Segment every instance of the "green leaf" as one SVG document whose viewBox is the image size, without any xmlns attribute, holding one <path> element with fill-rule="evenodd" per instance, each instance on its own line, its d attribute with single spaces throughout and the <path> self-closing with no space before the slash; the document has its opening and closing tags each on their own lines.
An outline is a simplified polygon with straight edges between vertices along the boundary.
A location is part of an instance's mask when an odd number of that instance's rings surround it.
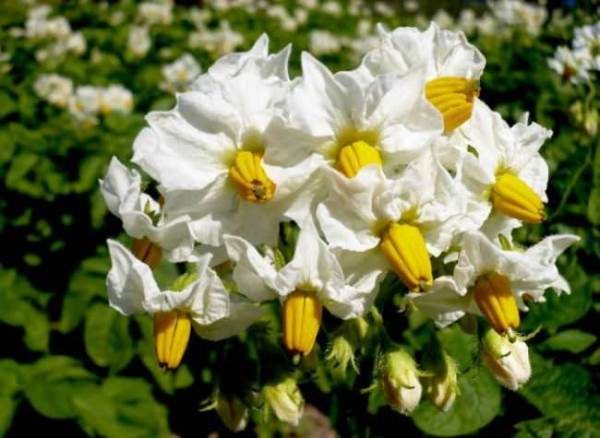
<svg viewBox="0 0 600 438">
<path fill-rule="evenodd" d="M 593 344 L 596 340 L 596 336 L 592 334 L 574 329 L 572 330 L 567 330 L 559 333 L 551 337 L 540 346 L 544 349 L 555 350 L 565 350 L 574 353 L 579 353 L 585 350 Z"/>
<path fill-rule="evenodd" d="M 456 360 L 463 371 L 472 366 L 479 354 L 479 344 L 477 336 L 466 333 L 460 328 L 459 324 L 454 324 L 446 328 L 437 331 L 437 335 L 440 342 L 445 351 Z"/>
<path fill-rule="evenodd" d="M 8 396 L 0 396 L 0 436 L 4 436 L 8 430 L 12 422 L 13 415 L 17 408 L 18 402 L 12 398 Z"/>
<path fill-rule="evenodd" d="M 422 402 L 412 415 L 414 421 L 418 428 L 429 435 L 438 436 L 453 436 L 473 433 L 485 426 L 500 412 L 501 400 L 501 392 L 499 386 L 484 368 L 476 367 L 459 376 L 459 381 L 460 394 L 451 408 L 447 411 L 443 412 L 429 402 Z"/>
<path fill-rule="evenodd" d="M 1 119 L 17 110 L 17 105 L 13 99 L 9 95 L 2 91 L 0 91 L 0 119 Z"/>
<path fill-rule="evenodd" d="M 17 275 L 15 271 L 0 271 L 0 322 L 10 325 L 24 328 L 24 343 L 30 350 L 37 351 L 48 351 L 50 325 L 44 310 L 39 308 L 46 306 L 48 295 L 36 290 L 25 280 L 21 277 Z"/>
<path fill-rule="evenodd" d="M 83 368 L 79 362 L 67 356 L 50 356 L 40 360 L 27 368 L 26 375 L 25 395 L 30 404 L 40 413 L 45 416 L 56 419 L 70 418 L 75 415 L 72 402 L 73 396 L 86 389 L 95 386 L 95 376 Z"/>
<path fill-rule="evenodd" d="M 161 405 L 156 402 L 152 396 L 150 387 L 143 379 L 125 378 L 109 378 L 99 387 L 90 388 L 77 394 L 74 398 L 73 403 L 82 427 L 91 435 L 98 435 L 108 437 L 131 437 L 143 436 L 164 437 L 169 436 L 167 416 L 167 410 Z"/>
<path fill-rule="evenodd" d="M 87 311 L 84 332 L 84 340 L 87 353 L 97 365 L 104 367 L 109 367 L 111 372 L 115 372 L 125 367 L 130 361 L 134 355 L 133 342 L 129 334 L 129 319 L 121 315 L 117 312 L 106 305 L 100 304 L 96 304 Z"/>
<path fill-rule="evenodd" d="M 63 305 L 59 329 L 63 333 L 69 332 L 76 328 L 82 320 L 92 301 L 97 297 L 106 297 L 106 274 L 110 267 L 108 258 L 106 254 L 106 249 L 103 245 L 99 250 L 98 254 L 83 261 L 79 270 L 76 271 L 71 278 L 68 290 L 63 301 Z"/>
<path fill-rule="evenodd" d="M 544 418 L 537 419 L 520 422 L 515 425 L 518 431 L 515 435 L 515 438 L 552 438 L 554 431 L 554 423 L 552 419 Z"/>
<path fill-rule="evenodd" d="M 5 396 L 11 396 L 20 390 L 23 384 L 20 367 L 18 363 L 10 359 L 2 359 L 0 362 L 0 395 Z"/>
<path fill-rule="evenodd" d="M 582 366 L 571 363 L 557 365 L 532 352 L 530 356 L 533 371 L 531 380 L 519 391 L 523 396 L 545 416 L 556 419 L 556 428 L 567 433 L 571 436 L 593 436 L 594 432 L 600 429 L 600 397 L 594 394 L 590 375 Z"/>
</svg>

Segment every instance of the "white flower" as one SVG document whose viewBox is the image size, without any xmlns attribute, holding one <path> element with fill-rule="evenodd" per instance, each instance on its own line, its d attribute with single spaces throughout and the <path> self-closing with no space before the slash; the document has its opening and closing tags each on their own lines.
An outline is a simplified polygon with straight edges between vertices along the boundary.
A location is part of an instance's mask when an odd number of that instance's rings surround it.
<svg viewBox="0 0 600 438">
<path fill-rule="evenodd" d="M 104 114 L 108 114 L 112 112 L 130 113 L 133 107 L 133 95 L 128 89 L 121 85 L 117 84 L 115 85 L 111 85 L 100 90 L 100 106 L 99 110 Z"/>
<path fill-rule="evenodd" d="M 187 52 L 173 62 L 162 67 L 161 71 L 165 82 L 161 83 L 161 88 L 170 92 L 185 91 L 189 85 L 201 72 L 201 68 L 193 56 L 188 53 Z"/>
<path fill-rule="evenodd" d="M 276 151 L 280 155 L 267 155 L 267 159 L 275 162 L 289 160 L 291 156 L 298 160 L 311 153 L 318 155 L 326 162 L 334 166 L 341 158 L 339 154 L 356 142 L 363 142 L 375 155 L 379 155 L 385 169 L 391 169 L 401 162 L 405 163 L 413 158 L 442 133 L 441 120 L 435 109 L 428 104 L 423 94 L 423 71 L 416 69 L 401 77 L 392 74 L 380 76 L 371 81 L 363 81 L 355 71 L 333 74 L 321 63 L 306 52 L 302 54 L 303 77 L 292 86 L 287 103 L 290 126 L 297 130 L 297 139 L 289 144 L 286 150 Z"/>
<path fill-rule="evenodd" d="M 163 25 L 169 25 L 172 21 L 172 3 L 168 1 L 163 3 L 153 2 L 143 2 L 138 5 L 138 20 L 149 26 L 158 24 Z"/>
<path fill-rule="evenodd" d="M 293 292 L 299 289 L 308 292 L 314 293 L 318 301 L 332 313 L 342 319 L 349 319 L 363 315 L 370 307 L 376 295 L 376 284 L 382 273 L 382 270 L 369 270 L 362 277 L 353 269 L 346 272 L 341 264 L 345 258 L 338 258 L 318 235 L 316 228 L 309 218 L 302 223 L 293 259 L 283 267 L 279 271 L 248 242 L 235 236 L 225 236 L 224 241 L 230 259 L 236 263 L 233 273 L 233 277 L 242 294 L 254 301 L 261 301 L 279 298 L 283 301 Z"/>
<path fill-rule="evenodd" d="M 447 29 L 453 27 L 454 23 L 453 17 L 446 11 L 444 9 L 440 9 L 432 16 L 432 22 L 436 23 L 441 29 Z"/>
<path fill-rule="evenodd" d="M 135 170 L 129 170 L 113 156 L 104 180 L 100 180 L 100 189 L 109 211 L 121 219 L 126 233 L 136 239 L 147 238 L 167 253 L 167 258 L 173 262 L 186 261 L 190 256 L 194 247 L 194 241 L 188 226 L 190 218 L 184 215 L 174 217 L 165 209 L 149 196 L 141 191 L 141 175 Z"/>
<path fill-rule="evenodd" d="M 552 288 L 558 292 L 562 291 L 569 292 L 569 286 L 556 267 L 556 260 L 563 251 L 580 239 L 575 235 L 557 235 L 547 237 L 537 244 L 522 252 L 517 250 L 503 250 L 492 242 L 481 232 L 471 232 L 464 237 L 460 254 L 452 277 L 444 276 L 436 278 L 430 291 L 421 294 L 413 293 L 408 296 L 417 307 L 441 326 L 445 326 L 462 317 L 466 313 L 483 314 L 474 297 L 473 289 L 480 278 L 491 273 L 507 278 L 509 290 L 520 310 L 527 311 L 526 301 L 543 302 L 545 289 Z"/>
<path fill-rule="evenodd" d="M 335 248 L 359 252 L 369 251 L 377 248 L 381 240 L 381 235 L 387 224 L 398 222 L 403 220 L 422 228 L 428 251 L 435 256 L 446 250 L 454 235 L 465 226 L 464 217 L 465 205 L 451 176 L 427 153 L 425 156 L 410 164 L 399 176 L 396 180 L 386 180 L 378 169 L 372 166 L 363 170 L 353 179 L 348 179 L 333 171 L 328 172 L 332 187 L 330 195 L 317 209 L 317 216 L 321 227 L 328 242 Z M 468 228 L 476 229 L 476 224 Z"/>
<path fill-rule="evenodd" d="M 589 78 L 589 74 L 586 68 L 586 53 L 583 51 L 573 51 L 566 47 L 561 46 L 556 49 L 553 57 L 547 60 L 549 67 L 561 76 L 565 80 L 567 80 L 575 84 L 587 81 Z"/>
<path fill-rule="evenodd" d="M 335 35 L 328 31 L 324 30 L 312 30 L 309 35 L 309 47 L 311 52 L 317 56 L 325 54 L 330 54 L 339 52 L 341 49 L 341 44 L 339 39 Z"/>
<path fill-rule="evenodd" d="M 501 0 L 490 3 L 490 9 L 500 22 L 508 25 L 519 26 L 528 33 L 532 35 L 538 35 L 547 17 L 547 11 L 544 6 L 531 4 L 520 0 Z"/>
<path fill-rule="evenodd" d="M 217 55 L 223 55 L 231 52 L 244 43 L 244 36 L 238 32 L 234 31 L 227 20 L 221 20 L 219 23 L 219 28 L 212 31 L 204 28 L 190 34 L 188 43 L 191 48 L 201 48 Z"/>
<path fill-rule="evenodd" d="M 129 32 L 127 45 L 128 49 L 135 57 L 142 58 L 146 55 L 152 44 L 152 41 L 150 37 L 149 30 L 148 26 L 131 26 Z"/>
<path fill-rule="evenodd" d="M 50 103 L 59 107 L 63 108 L 67 107 L 73 93 L 73 83 L 71 79 L 55 74 L 46 74 L 38 77 L 34 83 L 33 88 L 40 98 L 47 100 Z"/>
<path fill-rule="evenodd" d="M 395 72 L 402 74 L 424 65 L 426 69 L 424 73 L 425 79 L 447 76 L 453 76 L 471 79 L 479 79 L 485 66 L 485 58 L 477 48 L 468 43 L 463 33 L 441 30 L 436 23 L 431 23 L 428 29 L 422 32 L 414 28 L 400 27 L 390 32 L 385 29 L 382 25 L 378 25 L 378 30 L 381 40 L 381 46 L 367 54 L 361 66 L 374 75 L 389 72 Z"/>
<path fill-rule="evenodd" d="M 472 34 L 476 30 L 478 21 L 479 19 L 476 15 L 474 11 L 470 9 L 464 9 L 460 12 L 457 25 L 459 29 L 463 31 L 467 34 Z"/>
<path fill-rule="evenodd" d="M 471 118 L 461 129 L 468 143 L 473 148 L 474 154 L 464 150 L 461 165 L 461 174 L 466 187 L 472 192 L 483 209 L 487 200 L 491 201 L 486 208 L 497 207 L 483 230 L 492 237 L 502 234 L 509 236 L 510 230 L 519 225 L 518 219 L 534 222 L 544 219 L 542 212 L 526 211 L 522 217 L 517 214 L 509 214 L 494 197 L 495 190 L 502 179 L 510 175 L 517 178 L 528 186 L 532 197 L 540 198 L 535 202 L 547 202 L 547 197 L 545 192 L 548 180 L 548 165 L 538 152 L 545 140 L 551 136 L 552 132 L 535 123 L 529 124 L 527 113 L 521 121 L 510 128 L 498 113 L 494 112 L 482 102 L 476 100 Z"/>
<path fill-rule="evenodd" d="M 94 123 L 97 115 L 100 109 L 101 100 L 100 96 L 102 91 L 100 87 L 88 86 L 78 86 L 75 93 L 71 98 L 69 102 L 69 112 L 77 119 Z"/>
<path fill-rule="evenodd" d="M 107 288 L 110 305 L 122 314 L 127 315 L 146 312 L 152 315 L 177 310 L 188 315 L 197 334 L 201 337 L 211 340 L 219 340 L 240 333 L 262 315 L 259 308 L 241 299 L 237 299 L 230 295 L 215 272 L 209 268 L 210 256 L 205 256 L 198 262 L 196 271 L 197 279 L 180 291 L 161 290 L 155 280 L 151 270 L 148 266 L 133 256 L 129 250 L 116 241 L 108 240 L 108 244 L 112 265 L 107 278 Z"/>
<path fill-rule="evenodd" d="M 327 1 L 321 5 L 321 10 L 326 13 L 329 14 L 336 16 L 340 16 L 342 13 L 342 8 L 341 4 L 334 0 L 329 0 L 331 1 Z"/>
<path fill-rule="evenodd" d="M 283 163 L 282 167 L 266 166 L 261 158 L 272 148 L 286 148 L 290 139 L 279 126 L 282 102 L 287 93 L 289 80 L 287 70 L 289 47 L 274 55 L 269 55 L 255 46 L 247 55 L 234 54 L 221 60 L 193 84 L 193 91 L 179 94 L 176 108 L 170 111 L 150 113 L 147 117 L 150 126 L 139 135 L 134 145 L 134 160 L 168 191 L 182 190 L 188 206 L 187 211 L 196 219 L 192 225 L 197 241 L 219 247 L 224 233 L 241 235 L 255 243 L 273 244 L 276 239 L 278 223 L 286 218 L 303 218 L 310 204 L 298 192 L 315 167 L 310 161 L 305 161 L 292 168 Z M 266 48 L 267 38 L 263 37 L 255 45 Z"/>
<path fill-rule="evenodd" d="M 587 59 L 586 68 L 593 70 L 600 71 L 600 22 L 593 25 L 584 26 L 575 30 L 575 36 L 573 42 L 573 50 L 577 53 L 579 58 Z"/>
</svg>

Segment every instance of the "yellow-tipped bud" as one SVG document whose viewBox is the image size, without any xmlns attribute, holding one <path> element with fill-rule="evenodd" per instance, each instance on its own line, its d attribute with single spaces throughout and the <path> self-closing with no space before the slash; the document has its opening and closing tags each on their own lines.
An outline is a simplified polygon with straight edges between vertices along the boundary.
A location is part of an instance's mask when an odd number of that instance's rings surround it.
<svg viewBox="0 0 600 438">
<path fill-rule="evenodd" d="M 426 98 L 441 112 L 444 122 L 444 132 L 448 133 L 460 126 L 471 117 L 473 106 L 473 99 L 479 95 L 479 85 L 478 81 L 460 77 L 441 77 L 427 82 L 425 86 L 425 92 Z"/>
<path fill-rule="evenodd" d="M 497 177 L 491 191 L 491 201 L 495 209 L 508 216 L 516 218 L 528 223 L 539 223 L 543 221 L 545 217 L 543 204 L 539 196 L 534 192 L 532 188 L 515 175 L 511 173 L 504 173 Z"/>
<path fill-rule="evenodd" d="M 338 154 L 336 165 L 335 165 L 337 169 L 349 178 L 353 178 L 357 175 L 361 168 L 373 164 L 382 165 L 382 160 L 379 151 L 374 147 L 363 141 L 357 141 L 341 148 Z"/>
<path fill-rule="evenodd" d="M 243 151 L 238 152 L 235 157 L 233 165 L 229 168 L 229 177 L 234 187 L 241 197 L 247 201 L 257 203 L 262 203 L 271 200 L 275 193 L 276 185 L 267 175 L 261 163 L 262 158 L 262 154 L 258 152 Z"/>
<path fill-rule="evenodd" d="M 412 291 L 417 291 L 426 289 L 431 285 L 433 280 L 431 263 L 424 239 L 422 234 L 418 227 L 408 224 L 404 224 L 392 223 L 381 235 L 380 249 L 396 273 L 405 285 Z"/>
<path fill-rule="evenodd" d="M 187 314 L 177 311 L 171 311 L 169 312 L 162 312 L 154 314 L 154 339 L 155 351 L 159 364 L 162 368 L 172 370 L 178 367 L 184 355 L 190 337 L 191 327 L 191 319 Z"/>
<path fill-rule="evenodd" d="M 161 261 L 161 256 L 162 252 L 160 247 L 156 245 L 146 238 L 145 237 L 141 239 L 134 239 L 132 245 L 132 252 L 134 256 L 140 260 L 145 263 L 153 270 Z"/>
<path fill-rule="evenodd" d="M 320 325 L 322 313 L 322 305 L 313 292 L 306 291 L 298 289 L 287 296 L 283 306 L 283 334 L 285 347 L 290 353 L 294 354 L 298 353 L 306 356 L 312 351 Z"/>
<path fill-rule="evenodd" d="M 491 273 L 479 277 L 474 287 L 474 299 L 481 311 L 495 331 L 501 334 L 507 333 L 509 330 L 518 328 L 520 321 L 519 312 L 516 301 L 512 293 L 510 283 L 507 277 L 496 273 Z"/>
</svg>

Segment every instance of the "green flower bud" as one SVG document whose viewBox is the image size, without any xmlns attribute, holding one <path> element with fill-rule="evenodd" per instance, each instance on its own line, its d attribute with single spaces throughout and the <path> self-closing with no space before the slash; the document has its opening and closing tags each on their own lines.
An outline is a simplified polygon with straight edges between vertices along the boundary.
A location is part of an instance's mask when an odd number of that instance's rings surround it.
<svg viewBox="0 0 600 438">
<path fill-rule="evenodd" d="M 485 333 L 482 339 L 482 349 L 481 353 L 483 362 L 499 383 L 511 390 L 515 391 L 528 381 L 531 375 L 531 368 L 529 360 L 528 349 L 525 342 L 518 339 L 510 340 L 507 335 L 500 335 L 494 330 L 490 328 Z"/>
<path fill-rule="evenodd" d="M 283 380 L 275 384 L 267 385 L 263 388 L 263 395 L 268 405 L 272 410 L 277 418 L 282 421 L 290 424 L 296 426 L 302 416 L 304 408 L 304 400 L 295 380 L 290 377 L 288 377 Z"/>
<path fill-rule="evenodd" d="M 400 349 L 385 353 L 382 357 L 379 365 L 380 381 L 387 403 L 395 410 L 406 415 L 410 413 L 420 402 L 422 391 L 422 387 L 419 378 L 420 372 L 418 371 L 416 363 L 410 354 L 404 350 Z"/>
<path fill-rule="evenodd" d="M 248 408 L 237 396 L 230 396 L 219 393 L 216 399 L 216 410 L 224 425 L 230 430 L 234 432 L 238 432 L 243 430 L 246 428 L 248 421 Z"/>
</svg>

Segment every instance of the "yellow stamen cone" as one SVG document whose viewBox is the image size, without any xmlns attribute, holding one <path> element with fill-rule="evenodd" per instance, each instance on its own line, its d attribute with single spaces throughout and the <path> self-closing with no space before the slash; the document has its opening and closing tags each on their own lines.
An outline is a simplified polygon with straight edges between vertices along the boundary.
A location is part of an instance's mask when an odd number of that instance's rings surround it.
<svg viewBox="0 0 600 438">
<path fill-rule="evenodd" d="M 496 178 L 496 181 L 491 190 L 491 201 L 495 209 L 508 216 L 516 218 L 528 223 L 541 223 L 545 217 L 543 204 L 539 196 L 534 192 L 532 188 L 515 175 L 508 173 L 504 173 Z"/>
<path fill-rule="evenodd" d="M 449 133 L 471 118 L 474 98 L 478 96 L 479 92 L 479 86 L 478 81 L 460 77 L 440 77 L 427 82 L 425 86 L 425 92 L 426 98 L 441 112 L 444 122 L 444 129 L 445 133 Z"/>
<path fill-rule="evenodd" d="M 474 288 L 474 299 L 482 313 L 496 332 L 503 334 L 512 329 L 516 329 L 520 324 L 520 317 L 516 301 L 512 293 L 510 283 L 507 277 L 496 273 L 492 273 L 483 276 L 478 279 Z"/>
<path fill-rule="evenodd" d="M 349 178 L 353 178 L 357 175 L 361 168 L 371 164 L 382 165 L 382 160 L 379 151 L 374 147 L 363 141 L 357 141 L 341 148 L 338 154 L 337 161 L 335 167 L 341 172 Z"/>
<path fill-rule="evenodd" d="M 408 224 L 401 224 L 393 223 L 385 230 L 381 236 L 380 249 L 396 273 L 404 284 L 412 291 L 424 290 L 433 283 L 431 263 L 424 239 L 418 227 Z"/>
<path fill-rule="evenodd" d="M 288 352 L 294 354 L 298 353 L 306 356 L 312 351 L 320 325 L 322 313 L 322 305 L 316 297 L 314 293 L 301 290 L 296 290 L 287 296 L 283 305 L 283 331 L 284 345 Z"/>
<path fill-rule="evenodd" d="M 241 197 L 247 201 L 257 203 L 261 203 L 266 202 L 272 199 L 275 193 L 276 185 L 267 175 L 261 163 L 262 158 L 262 154 L 257 152 L 244 151 L 240 151 L 236 154 L 233 165 L 229 168 L 229 177 L 234 187 Z"/>
<path fill-rule="evenodd" d="M 177 311 L 171 311 L 169 312 L 161 312 L 154 315 L 154 343 L 156 356 L 160 366 L 165 369 L 173 370 L 178 367 L 183 357 L 189 341 L 191 329 L 191 320 L 188 315 Z"/>
<path fill-rule="evenodd" d="M 153 270 L 161 261 L 161 256 L 162 252 L 160 247 L 156 245 L 146 238 L 140 239 L 134 239 L 132 245 L 132 252 L 134 256 L 140 260 L 145 263 Z"/>
</svg>

